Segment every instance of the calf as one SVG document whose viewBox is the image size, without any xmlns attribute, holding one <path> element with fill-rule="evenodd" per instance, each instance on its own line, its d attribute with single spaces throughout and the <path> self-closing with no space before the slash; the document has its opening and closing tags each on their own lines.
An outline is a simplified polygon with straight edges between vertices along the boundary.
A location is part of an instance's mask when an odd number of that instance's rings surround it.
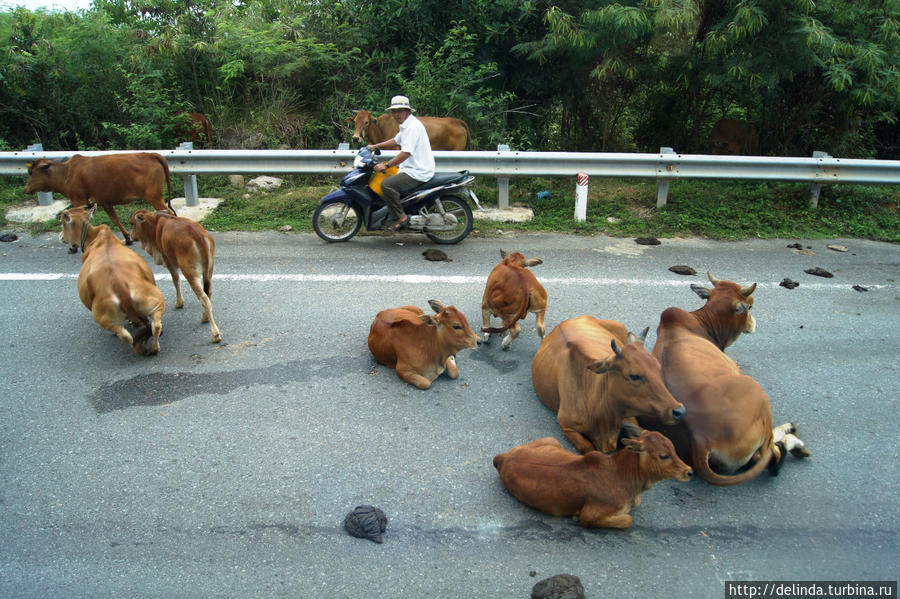
<svg viewBox="0 0 900 599">
<path fill-rule="evenodd" d="M 611 454 L 592 451 L 582 456 L 566 451 L 556 439 L 546 437 L 514 448 L 494 458 L 493 463 L 505 488 L 520 502 L 554 516 L 576 516 L 583 527 L 629 528 L 634 522 L 629 510 L 640 505 L 642 493 L 664 478 L 689 481 L 692 471 L 677 455 L 671 442 L 660 433 L 651 431 L 640 432 L 635 427 L 625 425 L 627 437 L 623 439 L 624 449 Z"/>
<path fill-rule="evenodd" d="M 167 205 L 164 201 L 163 182 L 169 190 L 170 174 L 167 162 L 161 154 L 140 152 L 87 157 L 77 154 L 62 163 L 41 158 L 28 165 L 29 178 L 26 184 L 25 193 L 46 192 L 58 192 L 68 198 L 74 206 L 83 206 L 93 203 L 100 205 L 122 232 L 127 244 L 132 244 L 131 236 L 118 217 L 114 206 L 142 198 L 158 210 L 168 210 L 173 214 L 170 196 Z"/>
<path fill-rule="evenodd" d="M 733 282 L 720 280 L 708 273 L 713 289 L 692 285 L 691 289 L 707 302 L 704 306 L 690 313 L 675 307 L 666 309 L 661 315 L 653 355 L 660 361 L 664 381 L 674 397 L 683 403 L 687 409 L 683 422 L 675 426 L 663 426 L 653 418 L 640 418 L 641 425 L 657 428 L 673 440 L 680 456 L 694 467 L 700 477 L 713 485 L 734 485 L 750 480 L 768 466 L 774 475 L 784 455 L 782 448 L 776 444 L 776 433 L 794 446 L 794 425 L 784 425 L 774 432 L 769 398 L 757 381 L 741 372 L 740 367 L 723 351 L 742 334 L 754 332 L 756 324 L 751 312 L 756 284 L 743 287 Z"/>
<path fill-rule="evenodd" d="M 445 371 L 453 380 L 460 375 L 454 356 L 459 350 L 475 348 L 478 343 L 478 337 L 471 329 L 463 313 L 453 306 L 444 307 L 438 300 L 429 300 L 429 304 L 436 314 L 430 316 L 416 306 L 404 306 L 379 312 L 371 326 L 368 338 L 368 347 L 377 361 L 386 366 L 394 368 L 401 379 L 421 389 L 428 389 L 436 378 Z"/>
<path fill-rule="evenodd" d="M 503 340 L 501 346 L 506 351 L 521 331 L 518 321 L 524 319 L 529 311 L 536 315 L 536 330 L 542 339 L 545 333 L 545 317 L 547 302 L 547 292 L 528 268 L 543 263 L 540 259 L 525 259 L 524 255 L 518 252 L 508 254 L 501 249 L 501 262 L 493 269 L 488 278 L 482 299 L 483 341 L 488 344 L 491 334 L 509 331 Z M 503 320 L 503 327 L 493 328 L 489 327 L 491 315 L 499 317 Z"/>
<path fill-rule="evenodd" d="M 156 354 L 160 351 L 159 338 L 162 331 L 161 321 L 165 308 L 165 302 L 162 294 L 156 285 L 154 275 L 145 261 L 120 241 L 107 225 L 91 226 L 89 222 L 95 208 L 75 207 L 62 212 L 60 218 L 62 225 L 60 239 L 69 244 L 81 247 L 83 254 L 83 264 L 78 277 L 78 290 L 82 302 L 91 312 L 96 322 L 102 327 L 114 333 L 138 354 Z M 125 320 L 129 321 L 135 329 L 134 337 L 122 326 Z M 151 337 L 149 348 L 144 344 Z"/>
<path fill-rule="evenodd" d="M 175 216 L 163 212 L 155 213 L 142 209 L 134 213 L 131 219 L 134 239 L 140 242 L 144 250 L 160 265 L 165 264 L 171 274 L 176 293 L 176 309 L 183 308 L 184 300 L 180 289 L 179 268 L 183 274 L 203 307 L 202 322 L 209 322 L 213 343 L 221 342 L 222 338 L 213 316 L 210 297 L 215 254 L 215 244 L 211 235 L 198 223 L 187 218 Z"/>
<path fill-rule="evenodd" d="M 685 407 L 673 397 L 663 382 L 659 362 L 643 348 L 646 330 L 639 336 L 629 333 L 623 324 L 609 320 L 600 320 L 588 315 L 563 321 L 543 340 L 533 360 L 532 369 L 533 386 L 541 402 L 556 413 L 562 432 L 582 454 L 597 450 L 608 452 L 615 450 L 620 427 L 625 419 L 641 415 L 651 415 L 663 422 L 673 424 L 684 416 Z"/>
</svg>

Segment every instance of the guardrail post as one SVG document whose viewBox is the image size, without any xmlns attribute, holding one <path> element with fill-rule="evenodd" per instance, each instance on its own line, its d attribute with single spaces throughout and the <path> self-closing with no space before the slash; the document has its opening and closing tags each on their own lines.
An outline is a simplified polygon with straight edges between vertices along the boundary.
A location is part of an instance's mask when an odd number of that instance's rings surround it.
<svg viewBox="0 0 900 599">
<path fill-rule="evenodd" d="M 498 187 L 498 209 L 505 210 L 509 209 L 509 177 L 497 177 Z M 510 148 L 508 145 L 502 144 L 497 147 L 497 152 L 509 152 Z"/>
<path fill-rule="evenodd" d="M 49 206 L 53 201 L 53 196 L 52 192 L 38 192 L 38 201 L 39 205 L 44 206 Z M 41 143 L 29 145 L 26 149 L 26 151 L 44 151 Z"/>
<path fill-rule="evenodd" d="M 576 191 L 575 212 L 574 217 L 576 221 L 582 222 L 586 220 L 586 215 L 588 192 L 588 173 L 581 171 L 576 174 Z"/>
<path fill-rule="evenodd" d="M 657 199 L 656 206 L 658 210 L 666 205 L 670 182 L 670 178 L 663 178 L 664 174 L 672 170 L 672 165 L 661 162 L 657 168 L 658 185 L 657 186 Z M 661 158 L 668 154 L 675 154 L 674 149 L 670 147 L 661 147 L 660 152 Z"/>
<path fill-rule="evenodd" d="M 808 187 L 810 195 L 809 206 L 813 209 L 817 209 L 819 197 L 821 189 L 821 184 L 817 183 L 810 183 Z M 824 158 L 829 158 L 830 156 L 827 152 L 821 151 L 813 151 L 813 158 L 819 159 Z"/>
<path fill-rule="evenodd" d="M 196 175 L 183 175 L 184 189 L 186 204 L 188 206 L 194 207 L 199 205 L 199 196 Z M 178 145 L 177 150 L 193 150 L 193 142 L 183 142 Z"/>
</svg>

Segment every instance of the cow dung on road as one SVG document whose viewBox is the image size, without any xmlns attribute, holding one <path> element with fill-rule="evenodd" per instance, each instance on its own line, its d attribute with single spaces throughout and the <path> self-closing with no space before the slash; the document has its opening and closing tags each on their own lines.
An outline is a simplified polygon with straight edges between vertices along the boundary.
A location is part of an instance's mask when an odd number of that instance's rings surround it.
<svg viewBox="0 0 900 599">
<path fill-rule="evenodd" d="M 431 248 L 423 251 L 422 254 L 426 260 L 433 261 L 453 261 L 447 255 L 444 251 L 437 249 Z"/>
<path fill-rule="evenodd" d="M 543 580 L 535 584 L 532 590 L 531 599 L 585 599 L 585 591 L 580 579 L 576 576 L 568 574 L 559 574 Z"/>
<path fill-rule="evenodd" d="M 822 268 L 818 267 L 807 269 L 803 272 L 809 274 L 826 278 L 832 278 L 834 275 L 828 271 Z"/>
<path fill-rule="evenodd" d="M 659 245 L 661 244 L 660 240 L 654 237 L 639 237 L 635 239 L 635 243 L 642 245 Z"/>
<path fill-rule="evenodd" d="M 13 242 L 17 240 L 18 239 L 17 235 L 16 235 L 12 233 L 3 233 L 0 237 L 0 241 L 5 242 Z"/>
<path fill-rule="evenodd" d="M 784 278 L 779 285 L 788 289 L 793 289 L 800 285 L 799 283 L 794 281 L 789 278 Z"/>
<path fill-rule="evenodd" d="M 697 273 L 694 269 L 689 266 L 685 265 L 676 265 L 669 267 L 669 271 L 682 275 L 696 275 Z"/>
</svg>

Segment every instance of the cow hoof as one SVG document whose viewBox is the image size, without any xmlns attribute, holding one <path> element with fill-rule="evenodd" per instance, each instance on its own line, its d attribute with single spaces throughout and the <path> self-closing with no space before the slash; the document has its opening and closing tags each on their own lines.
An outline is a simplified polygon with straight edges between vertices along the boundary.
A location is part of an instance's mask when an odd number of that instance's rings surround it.
<svg viewBox="0 0 900 599">
<path fill-rule="evenodd" d="M 125 244 L 129 246 L 133 244 L 133 240 L 131 238 L 127 237 L 125 239 Z"/>
<path fill-rule="evenodd" d="M 73 245 L 69 247 L 69 252 L 70 254 L 74 254 L 78 252 L 78 246 L 74 245 Z"/>
</svg>

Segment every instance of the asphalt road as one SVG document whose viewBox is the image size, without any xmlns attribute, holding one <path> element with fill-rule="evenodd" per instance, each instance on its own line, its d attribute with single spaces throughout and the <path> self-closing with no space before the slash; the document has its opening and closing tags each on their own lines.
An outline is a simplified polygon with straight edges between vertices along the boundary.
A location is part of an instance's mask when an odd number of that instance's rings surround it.
<svg viewBox="0 0 900 599">
<path fill-rule="evenodd" d="M 754 240 L 734 243 L 667 239 L 658 247 L 640 246 L 631 239 L 538 235 L 470 239 L 446 250 L 453 262 L 426 262 L 420 251 L 433 246 L 420 236 L 366 237 L 330 246 L 307 234 L 219 233 L 213 306 L 225 343 L 213 346 L 196 300 L 186 288 L 186 309 L 174 311 L 174 288 L 156 266 L 167 302 L 161 355 L 141 358 L 96 324 L 78 299 L 75 278 L 81 262 L 51 234 L 0 244 L 0 597 L 382 597 L 525 598 L 540 579 L 564 572 L 580 576 L 589 597 L 723 597 L 728 580 L 897 580 L 900 531 L 898 455 L 900 322 L 900 246 L 861 240 L 800 241 L 815 253 L 805 256 L 785 247 L 794 240 Z M 544 259 L 534 270 L 549 292 L 548 331 L 563 319 L 587 313 L 621 321 L 635 331 L 650 325 L 649 348 L 661 310 L 673 305 L 694 309 L 702 304 L 688 286 L 706 280 L 672 274 L 667 267 L 680 263 L 741 283 L 759 282 L 754 310 L 758 332 L 741 338 L 728 352 L 771 396 L 775 422 L 795 421 L 814 457 L 803 461 L 791 458 L 776 479 L 767 474 L 733 489 L 667 481 L 646 492 L 629 531 L 585 530 L 569 519 L 550 517 L 519 504 L 503 488 L 490 462 L 494 455 L 541 436 L 565 437 L 533 392 L 529 366 L 539 343 L 530 315 L 522 336 L 504 353 L 498 343 L 459 354 L 460 379 L 440 378 L 430 390 L 420 392 L 374 361 L 366 348 L 367 331 L 377 310 L 435 298 L 463 309 L 473 327 L 480 325 L 481 290 L 501 248 Z M 390 517 L 383 545 L 351 537 L 343 529 L 344 514 L 360 503 L 377 505 Z M 835 273 L 829 280 L 803 273 L 814 265 Z M 793 291 L 777 285 L 785 276 L 801 283 Z M 842 254 L 825 248 L 835 241 L 850 248 Z"/>
</svg>

